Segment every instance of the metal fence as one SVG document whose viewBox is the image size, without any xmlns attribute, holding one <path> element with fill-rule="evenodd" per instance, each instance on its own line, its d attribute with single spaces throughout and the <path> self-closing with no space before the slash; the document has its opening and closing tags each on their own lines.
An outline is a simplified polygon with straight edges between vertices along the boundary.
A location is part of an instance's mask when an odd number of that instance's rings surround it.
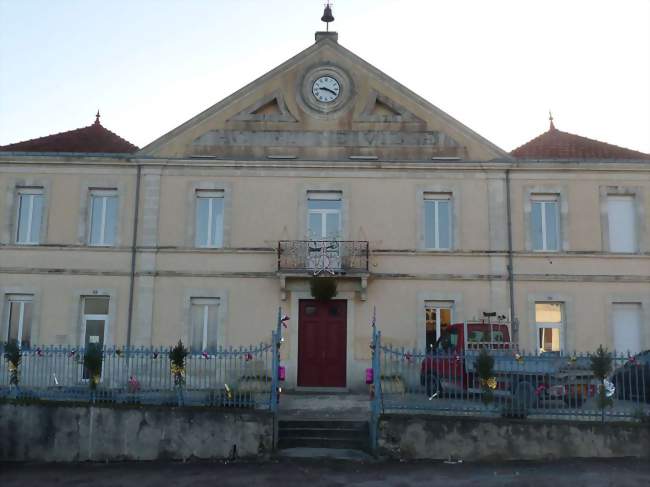
<svg viewBox="0 0 650 487">
<path fill-rule="evenodd" d="M 368 272 L 369 242 L 365 241 L 319 240 L 284 240 L 278 242 L 278 272 L 296 272 L 317 274 L 343 274 L 353 272 L 363 273 Z"/>
<path fill-rule="evenodd" d="M 171 370 L 169 347 L 134 348 L 118 347 L 107 347 L 102 350 L 101 376 L 94 392 L 90 388 L 88 371 L 84 369 L 84 349 L 67 346 L 34 346 L 21 352 L 21 361 L 18 368 L 19 382 L 17 387 L 10 384 L 11 366 L 4 356 L 4 349 L 0 363 L 0 395 L 23 399 L 66 401 L 91 401 L 101 403 L 129 403 L 263 408 L 276 409 L 279 390 L 279 382 L 282 378 L 279 355 L 282 338 L 282 314 L 280 308 L 276 328 L 272 333 L 271 342 L 248 347 L 224 348 L 198 353 L 191 353 L 185 358 L 184 383 L 181 388 L 176 385 Z"/>
<path fill-rule="evenodd" d="M 611 353 L 611 371 L 602 385 L 591 372 L 591 354 L 525 354 L 509 348 L 491 349 L 487 351 L 493 362 L 491 377 L 481 377 L 477 369 L 481 348 L 469 349 L 461 353 L 441 351 L 426 353 L 416 350 L 382 345 L 380 331 L 373 332 L 373 372 L 374 396 L 372 412 L 376 416 L 382 412 L 417 411 L 433 411 L 439 414 L 459 415 L 558 418 L 581 420 L 613 420 L 650 418 L 650 351 L 632 357 L 627 354 Z"/>
</svg>

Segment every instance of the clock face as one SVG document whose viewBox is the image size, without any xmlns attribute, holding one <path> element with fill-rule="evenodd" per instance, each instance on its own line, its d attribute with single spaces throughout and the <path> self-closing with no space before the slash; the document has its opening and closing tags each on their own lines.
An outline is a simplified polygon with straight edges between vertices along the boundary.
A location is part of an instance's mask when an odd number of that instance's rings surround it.
<svg viewBox="0 0 650 487">
<path fill-rule="evenodd" d="M 312 88 L 312 93 L 317 100 L 324 103 L 332 102 L 338 98 L 340 91 L 340 86 L 338 81 L 334 78 L 330 76 L 322 76 L 314 81 Z"/>
</svg>

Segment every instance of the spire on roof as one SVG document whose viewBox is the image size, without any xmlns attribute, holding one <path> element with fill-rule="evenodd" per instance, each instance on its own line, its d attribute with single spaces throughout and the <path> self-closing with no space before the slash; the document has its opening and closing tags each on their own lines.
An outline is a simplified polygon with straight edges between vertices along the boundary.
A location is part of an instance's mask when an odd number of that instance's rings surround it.
<svg viewBox="0 0 650 487">
<path fill-rule="evenodd" d="M 100 122 L 100 115 L 99 108 L 96 114 L 96 119 L 94 123 L 96 125 L 101 125 Z"/>
<path fill-rule="evenodd" d="M 550 110 L 549 111 L 549 117 L 550 125 L 549 130 L 556 130 L 556 129 L 553 122 L 554 119 Z"/>
</svg>

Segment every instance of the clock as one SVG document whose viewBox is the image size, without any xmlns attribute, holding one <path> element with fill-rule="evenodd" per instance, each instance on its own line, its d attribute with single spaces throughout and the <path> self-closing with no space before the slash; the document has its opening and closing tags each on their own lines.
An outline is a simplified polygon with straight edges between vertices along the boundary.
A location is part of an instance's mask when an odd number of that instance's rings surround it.
<svg viewBox="0 0 650 487">
<path fill-rule="evenodd" d="M 321 76 L 313 82 L 312 91 L 313 94 L 318 101 L 325 103 L 330 103 L 337 99 L 340 93 L 340 84 L 337 79 L 332 76 Z"/>
<path fill-rule="evenodd" d="M 302 77 L 297 79 L 297 101 L 300 107 L 311 116 L 323 119 L 329 119 L 340 116 L 344 112 L 350 110 L 354 105 L 351 101 L 356 93 L 352 77 L 341 67 L 328 63 L 321 63 L 311 66 L 306 69 Z"/>
</svg>

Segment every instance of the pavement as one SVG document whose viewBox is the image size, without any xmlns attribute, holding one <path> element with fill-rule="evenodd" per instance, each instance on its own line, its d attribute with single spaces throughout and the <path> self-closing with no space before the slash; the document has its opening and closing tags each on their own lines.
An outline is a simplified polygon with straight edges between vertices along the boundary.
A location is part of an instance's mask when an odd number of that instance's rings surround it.
<svg viewBox="0 0 650 487">
<path fill-rule="evenodd" d="M 441 485 L 493 487 L 509 486 L 544 487 L 548 486 L 631 487 L 650 485 L 650 464 L 648 460 L 628 459 L 606 460 L 601 459 L 538 463 L 524 462 L 502 463 L 467 463 L 423 462 L 413 463 L 341 461 L 326 459 L 311 460 L 282 458 L 263 463 L 217 462 L 160 463 L 154 462 L 104 464 L 100 463 L 66 464 L 0 464 L 0 486 L 5 487 L 46 486 L 139 487 L 165 487 L 214 485 L 243 487 L 258 486 L 289 487 L 293 486 L 328 487 L 360 486 L 365 487 L 388 486 L 403 487 L 434 486 Z"/>
</svg>

